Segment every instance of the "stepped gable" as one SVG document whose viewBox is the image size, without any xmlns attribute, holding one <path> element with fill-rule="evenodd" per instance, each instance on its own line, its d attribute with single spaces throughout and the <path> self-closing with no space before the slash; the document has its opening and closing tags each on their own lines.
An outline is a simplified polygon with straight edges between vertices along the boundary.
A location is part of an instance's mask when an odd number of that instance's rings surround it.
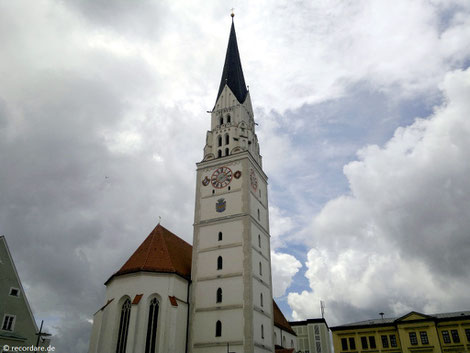
<svg viewBox="0 0 470 353">
<path fill-rule="evenodd" d="M 292 328 L 289 323 L 286 319 L 278 306 L 274 300 L 273 301 L 273 305 L 274 321 L 274 325 L 280 328 L 285 331 L 290 333 L 296 336 L 295 332 Z"/>
<path fill-rule="evenodd" d="M 121 268 L 108 279 L 105 284 L 109 283 L 114 277 L 126 274 L 140 272 L 175 273 L 190 281 L 191 274 L 192 246 L 159 224 L 154 229 Z"/>
</svg>

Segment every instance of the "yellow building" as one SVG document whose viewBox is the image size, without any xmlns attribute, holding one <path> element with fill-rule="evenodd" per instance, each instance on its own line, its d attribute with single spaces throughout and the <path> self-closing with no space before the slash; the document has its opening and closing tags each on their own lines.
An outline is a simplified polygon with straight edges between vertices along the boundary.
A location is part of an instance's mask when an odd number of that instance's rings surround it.
<svg viewBox="0 0 470 353">
<path fill-rule="evenodd" d="M 385 352 L 389 353 L 402 352 L 406 353 L 425 352 L 451 352 L 455 353 L 470 352 L 470 311 L 427 315 L 413 311 L 399 318 L 388 318 L 374 319 L 338 326 L 331 328 L 335 353 L 371 352 Z"/>
</svg>

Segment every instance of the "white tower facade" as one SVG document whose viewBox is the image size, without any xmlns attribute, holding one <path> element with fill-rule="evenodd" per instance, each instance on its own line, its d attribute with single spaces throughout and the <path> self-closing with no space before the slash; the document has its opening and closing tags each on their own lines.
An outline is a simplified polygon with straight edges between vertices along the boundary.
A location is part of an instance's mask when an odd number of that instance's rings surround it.
<svg viewBox="0 0 470 353">
<path fill-rule="evenodd" d="M 197 164 L 197 177 L 192 266 L 192 284 L 189 329 L 189 349 L 191 353 L 232 352 L 243 353 L 260 352 L 274 352 L 272 287 L 267 186 L 267 177 L 263 171 L 250 96 L 245 84 L 238 49 L 233 19 L 223 72 L 216 103 L 211 114 L 211 130 L 207 132 L 203 161 Z"/>
</svg>

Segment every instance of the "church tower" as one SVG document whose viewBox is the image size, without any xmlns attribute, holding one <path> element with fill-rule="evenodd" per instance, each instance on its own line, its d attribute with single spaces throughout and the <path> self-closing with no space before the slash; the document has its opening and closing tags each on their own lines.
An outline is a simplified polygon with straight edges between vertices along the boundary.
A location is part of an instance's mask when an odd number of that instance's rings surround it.
<svg viewBox="0 0 470 353">
<path fill-rule="evenodd" d="M 240 353 L 263 352 L 274 352 L 272 287 L 267 187 L 267 177 L 262 169 L 262 159 L 255 130 L 254 115 L 249 92 L 245 83 L 238 48 L 232 13 L 232 22 L 223 71 L 215 105 L 211 113 L 211 129 L 207 133 L 203 160 L 197 164 L 197 176 L 192 265 L 192 282 L 189 330 L 189 351 L 193 353 L 232 352 Z"/>
</svg>

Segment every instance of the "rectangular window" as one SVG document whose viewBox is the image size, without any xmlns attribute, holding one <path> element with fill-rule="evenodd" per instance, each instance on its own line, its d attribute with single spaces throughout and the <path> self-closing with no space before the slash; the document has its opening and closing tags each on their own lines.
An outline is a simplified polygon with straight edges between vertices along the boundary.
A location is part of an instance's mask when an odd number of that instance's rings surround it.
<svg viewBox="0 0 470 353">
<path fill-rule="evenodd" d="M 19 289 L 17 288 L 12 288 L 14 287 L 10 288 L 10 290 L 9 295 L 12 296 L 19 297 Z"/>
<path fill-rule="evenodd" d="M 316 342 L 316 351 L 317 353 L 321 353 L 322 352 L 321 348 L 321 344 L 320 342 Z"/>
<path fill-rule="evenodd" d="M 348 349 L 347 339 L 346 338 L 342 338 L 341 340 L 342 350 L 347 351 L 345 350 L 349 350 Z"/>
<path fill-rule="evenodd" d="M 460 340 L 459 335 L 457 330 L 451 330 L 451 334 L 453 342 L 456 343 L 460 343 Z"/>
<path fill-rule="evenodd" d="M 447 344 L 450 343 L 451 343 L 451 341 L 449 333 L 447 330 L 443 330 L 442 332 L 443 342 Z"/>
<path fill-rule="evenodd" d="M 465 331 L 466 337 L 468 342 L 470 343 L 470 329 L 465 329 Z"/>
<path fill-rule="evenodd" d="M 421 331 L 420 334 L 421 343 L 424 344 L 429 344 L 428 335 L 427 337 L 427 332 L 423 331 Z"/>
<path fill-rule="evenodd" d="M 409 337 L 411 345 L 417 345 L 418 343 L 417 337 L 415 332 L 410 332 L 409 335 Z"/>
<path fill-rule="evenodd" d="M 383 348 L 389 348 L 388 338 L 387 335 L 383 335 L 381 336 L 382 344 Z"/>
<path fill-rule="evenodd" d="M 349 340 L 349 346 L 351 350 L 355 350 L 356 348 L 355 340 L 354 337 L 350 337 Z"/>
<path fill-rule="evenodd" d="M 374 336 L 369 336 L 369 345 L 371 349 L 375 349 L 376 347 L 376 341 Z"/>
<path fill-rule="evenodd" d="M 2 325 L 2 330 L 7 331 L 13 331 L 14 326 L 15 316 L 13 315 L 5 314 Z"/>
<path fill-rule="evenodd" d="M 389 336 L 390 340 L 390 346 L 393 347 L 397 347 L 397 344 L 396 335 L 393 334 Z"/>
<path fill-rule="evenodd" d="M 362 349 L 368 349 L 368 346 L 367 337 L 361 337 L 361 343 Z"/>
</svg>

